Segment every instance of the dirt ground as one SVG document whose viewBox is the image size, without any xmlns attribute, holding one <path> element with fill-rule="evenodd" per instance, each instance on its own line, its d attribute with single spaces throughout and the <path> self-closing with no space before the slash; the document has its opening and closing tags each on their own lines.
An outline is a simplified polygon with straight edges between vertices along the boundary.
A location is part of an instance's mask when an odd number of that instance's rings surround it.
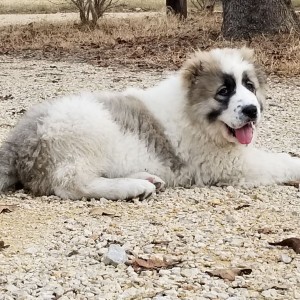
<svg viewBox="0 0 300 300">
<path fill-rule="evenodd" d="M 0 195 L 0 205 L 17 205 L 12 212 L 0 212 L 0 240 L 10 247 L 0 249 L 0 299 L 42 299 L 81 299 L 151 299 L 155 300 L 198 299 L 228 299 L 232 300 L 255 299 L 280 299 L 285 300 L 300 299 L 300 257 L 290 248 L 269 246 L 269 243 L 291 237 L 299 237 L 300 191 L 296 187 L 276 185 L 252 189 L 216 188 L 170 189 L 145 201 L 117 202 L 100 199 L 74 201 L 62 200 L 56 197 L 33 197 L 22 190 L 12 193 Z M 0 56 L 0 142 L 2 142 L 24 112 L 36 103 L 67 94 L 88 90 L 121 90 L 128 86 L 149 87 L 170 74 L 167 68 L 145 68 L 132 61 L 130 68 L 119 65 L 88 63 L 73 59 L 63 60 L 57 55 L 48 59 L 7 54 Z M 271 151 L 300 153 L 300 124 L 299 120 L 300 78 L 296 76 L 285 78 L 272 75 L 269 79 L 268 103 L 263 123 L 259 130 L 258 146 Z M 126 250 L 128 257 L 155 258 L 180 261 L 176 266 L 137 271 L 129 263 L 116 265 L 105 264 L 105 256 L 111 244 L 119 244 Z M 251 269 L 251 274 L 236 277 L 233 281 L 226 280 L 206 274 L 216 269 L 237 267 Z M 101 208 L 105 213 L 96 215 L 90 214 L 94 208 Z"/>
</svg>

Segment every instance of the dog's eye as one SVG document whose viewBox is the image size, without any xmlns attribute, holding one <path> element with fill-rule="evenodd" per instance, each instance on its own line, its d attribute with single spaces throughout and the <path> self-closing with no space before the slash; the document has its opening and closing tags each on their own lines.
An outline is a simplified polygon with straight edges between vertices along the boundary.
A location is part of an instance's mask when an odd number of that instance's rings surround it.
<svg viewBox="0 0 300 300">
<path fill-rule="evenodd" d="M 245 82 L 245 86 L 249 91 L 254 92 L 255 92 L 255 88 L 254 84 L 250 81 L 249 80 Z"/>
<path fill-rule="evenodd" d="M 229 95 L 230 93 L 229 89 L 225 86 L 223 86 L 218 90 L 217 95 L 225 97 Z"/>
</svg>

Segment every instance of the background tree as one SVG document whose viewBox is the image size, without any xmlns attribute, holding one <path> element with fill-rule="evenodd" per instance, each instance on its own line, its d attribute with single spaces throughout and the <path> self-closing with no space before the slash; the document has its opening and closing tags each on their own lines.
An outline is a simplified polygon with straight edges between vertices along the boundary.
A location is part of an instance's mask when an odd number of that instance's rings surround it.
<svg viewBox="0 0 300 300">
<path fill-rule="evenodd" d="M 79 11 L 81 23 L 89 25 L 96 26 L 98 19 L 103 16 L 104 13 L 108 10 L 113 8 L 117 6 L 119 0 L 70 0 L 77 8 Z"/>
<path fill-rule="evenodd" d="M 191 0 L 191 3 L 197 10 L 212 13 L 214 12 L 214 8 L 216 4 L 217 0 Z"/>
<path fill-rule="evenodd" d="M 167 10 L 172 12 L 173 13 L 178 15 L 182 18 L 187 18 L 187 0 L 166 0 L 166 4 Z"/>
<path fill-rule="evenodd" d="M 230 38 L 250 38 L 253 34 L 270 33 L 289 32 L 294 29 L 296 30 L 300 30 L 300 21 L 292 6 L 291 0 L 222 0 L 223 10 L 223 19 L 222 32 L 225 37 Z"/>
</svg>

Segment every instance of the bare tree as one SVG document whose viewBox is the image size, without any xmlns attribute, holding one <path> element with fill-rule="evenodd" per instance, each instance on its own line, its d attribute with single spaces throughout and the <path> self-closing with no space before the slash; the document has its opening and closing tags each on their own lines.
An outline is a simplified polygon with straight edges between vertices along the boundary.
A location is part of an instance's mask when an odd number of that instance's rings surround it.
<svg viewBox="0 0 300 300">
<path fill-rule="evenodd" d="M 175 14 L 180 16 L 180 18 L 187 18 L 187 0 L 166 0 L 166 5 L 168 13 L 169 12 L 171 12 Z"/>
<path fill-rule="evenodd" d="M 78 8 L 80 15 L 80 19 L 83 25 L 84 24 L 88 24 L 94 26 L 96 25 L 99 18 L 101 18 L 106 11 L 117 6 L 119 1 L 120 0 L 69 0 Z"/>
<path fill-rule="evenodd" d="M 213 13 L 215 5 L 217 1 L 218 0 L 191 0 L 192 5 L 198 10 L 201 11 L 206 11 L 212 13 Z"/>
<path fill-rule="evenodd" d="M 232 38 L 236 39 L 241 38 L 251 38 L 254 34 L 269 33 L 289 32 L 292 30 L 300 30 L 300 21 L 292 6 L 291 0 L 222 0 L 223 10 L 223 20 L 222 31 L 224 36 L 228 38 Z"/>
</svg>

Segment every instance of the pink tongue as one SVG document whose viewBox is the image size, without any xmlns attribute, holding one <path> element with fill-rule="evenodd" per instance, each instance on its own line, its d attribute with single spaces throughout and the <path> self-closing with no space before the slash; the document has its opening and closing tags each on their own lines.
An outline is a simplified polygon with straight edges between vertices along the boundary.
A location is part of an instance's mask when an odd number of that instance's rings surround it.
<svg viewBox="0 0 300 300">
<path fill-rule="evenodd" d="M 251 125 L 250 124 L 246 124 L 244 127 L 237 129 L 235 129 L 235 135 L 238 140 L 241 144 L 250 144 L 252 140 L 253 136 L 253 130 Z"/>
</svg>

